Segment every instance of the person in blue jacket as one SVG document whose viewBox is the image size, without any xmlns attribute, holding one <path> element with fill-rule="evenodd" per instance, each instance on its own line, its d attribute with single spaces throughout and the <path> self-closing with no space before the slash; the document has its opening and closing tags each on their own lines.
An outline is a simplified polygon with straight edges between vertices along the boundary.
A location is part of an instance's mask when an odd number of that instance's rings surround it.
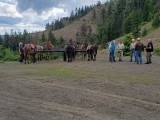
<svg viewBox="0 0 160 120">
<path fill-rule="evenodd" d="M 109 61 L 111 62 L 115 62 L 115 54 L 114 56 L 115 50 L 115 44 L 113 40 L 109 45 Z"/>
</svg>

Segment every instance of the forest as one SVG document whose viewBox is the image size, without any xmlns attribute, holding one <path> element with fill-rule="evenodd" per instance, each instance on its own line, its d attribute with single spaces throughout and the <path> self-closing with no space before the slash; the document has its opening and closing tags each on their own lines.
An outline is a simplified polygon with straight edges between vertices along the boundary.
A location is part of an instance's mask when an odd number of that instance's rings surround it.
<svg viewBox="0 0 160 120">
<path fill-rule="evenodd" d="M 152 22 L 152 29 L 156 29 L 160 27 L 160 0 L 111 0 L 106 2 L 100 12 L 100 19 L 98 22 L 97 27 L 96 34 L 92 34 L 88 37 L 88 41 L 92 43 L 96 43 L 100 45 L 105 45 L 106 41 L 108 42 L 117 38 L 124 36 L 130 33 L 132 37 L 144 37 L 148 32 L 145 28 L 142 33 L 140 33 L 141 27 L 148 23 Z M 61 37 L 60 39 L 55 38 L 55 37 L 52 31 L 55 30 L 59 29 L 68 25 L 80 18 L 91 12 L 93 13 L 93 18 L 96 17 L 95 8 L 95 6 L 87 6 L 80 8 L 76 8 L 76 9 L 72 11 L 70 16 L 66 18 L 57 19 L 57 20 L 51 22 L 51 24 L 47 23 L 45 27 L 48 32 L 47 39 L 44 33 L 39 37 L 40 36 L 37 36 L 38 42 L 42 44 L 48 40 L 50 40 L 56 45 L 62 46 L 65 42 L 65 38 Z M 0 41 L 1 49 L 8 49 L 14 52 L 14 51 L 18 51 L 18 44 L 20 41 L 25 43 L 29 43 L 34 41 L 35 38 L 32 37 L 33 34 L 38 34 L 36 33 L 28 33 L 26 29 L 22 32 L 18 32 L 18 33 L 11 30 L 10 34 L 6 32 L 3 36 L 1 34 L 0 37 Z M 98 2 L 97 5 L 102 6 L 100 2 Z M 1 52 L 0 57 L 0 58 L 3 56 Z"/>
</svg>

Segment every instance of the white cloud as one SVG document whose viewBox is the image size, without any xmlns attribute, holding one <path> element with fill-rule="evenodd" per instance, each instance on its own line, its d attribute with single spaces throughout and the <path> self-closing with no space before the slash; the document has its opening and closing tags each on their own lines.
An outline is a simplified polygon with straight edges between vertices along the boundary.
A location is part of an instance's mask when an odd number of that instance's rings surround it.
<svg viewBox="0 0 160 120">
<path fill-rule="evenodd" d="M 0 0 L 0 34 L 4 34 L 6 31 L 10 33 L 11 29 L 15 30 L 19 30 L 23 31 L 25 29 L 30 32 L 35 31 L 44 30 L 46 23 L 51 22 L 56 19 L 68 16 L 70 15 L 71 10 L 75 10 L 76 7 L 81 7 L 85 5 L 89 5 L 96 4 L 98 0 L 68 0 L 64 1 L 64 0 L 40 0 Z M 101 0 L 103 3 L 108 0 Z"/>
<path fill-rule="evenodd" d="M 9 3 L 4 3 L 0 2 L 0 16 L 4 16 L 16 18 L 18 17 L 22 17 L 22 15 L 21 14 L 17 12 L 16 7 L 15 5 L 7 4 Z"/>
</svg>

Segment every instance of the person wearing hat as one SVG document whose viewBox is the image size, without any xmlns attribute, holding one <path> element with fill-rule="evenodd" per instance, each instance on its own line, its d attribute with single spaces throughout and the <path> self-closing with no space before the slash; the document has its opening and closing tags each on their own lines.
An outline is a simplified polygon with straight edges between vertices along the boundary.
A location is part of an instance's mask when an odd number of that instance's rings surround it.
<svg viewBox="0 0 160 120">
<path fill-rule="evenodd" d="M 136 60 L 137 64 L 142 64 L 142 51 L 144 51 L 144 46 L 142 42 L 141 43 L 140 38 L 137 38 L 137 42 L 135 46 L 136 56 Z"/>
<path fill-rule="evenodd" d="M 132 42 L 130 45 L 130 62 L 132 62 L 132 58 L 134 54 L 135 61 L 136 63 L 136 56 L 135 47 L 136 43 L 134 38 L 133 37 Z"/>
<path fill-rule="evenodd" d="M 148 64 L 152 63 L 151 59 L 153 50 L 153 46 L 151 38 L 150 40 L 149 38 L 148 43 L 146 47 L 146 51 L 147 55 L 146 54 L 147 62 L 144 64 Z"/>
</svg>

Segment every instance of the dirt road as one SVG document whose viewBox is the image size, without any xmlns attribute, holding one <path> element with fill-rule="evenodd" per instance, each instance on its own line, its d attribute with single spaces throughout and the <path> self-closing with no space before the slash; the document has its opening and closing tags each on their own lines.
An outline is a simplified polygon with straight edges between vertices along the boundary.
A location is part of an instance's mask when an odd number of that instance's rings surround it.
<svg viewBox="0 0 160 120">
<path fill-rule="evenodd" d="M 160 57 L 154 57 L 153 64 L 145 65 L 146 64 L 139 65 L 128 62 L 129 58 L 125 58 L 124 62 L 109 63 L 105 58 L 101 57 L 95 62 L 82 61 L 78 60 L 72 63 L 69 63 L 61 61 L 45 61 L 27 65 L 21 64 L 17 62 L 6 62 L 0 65 L 0 120 L 159 120 L 160 118 Z"/>
</svg>

